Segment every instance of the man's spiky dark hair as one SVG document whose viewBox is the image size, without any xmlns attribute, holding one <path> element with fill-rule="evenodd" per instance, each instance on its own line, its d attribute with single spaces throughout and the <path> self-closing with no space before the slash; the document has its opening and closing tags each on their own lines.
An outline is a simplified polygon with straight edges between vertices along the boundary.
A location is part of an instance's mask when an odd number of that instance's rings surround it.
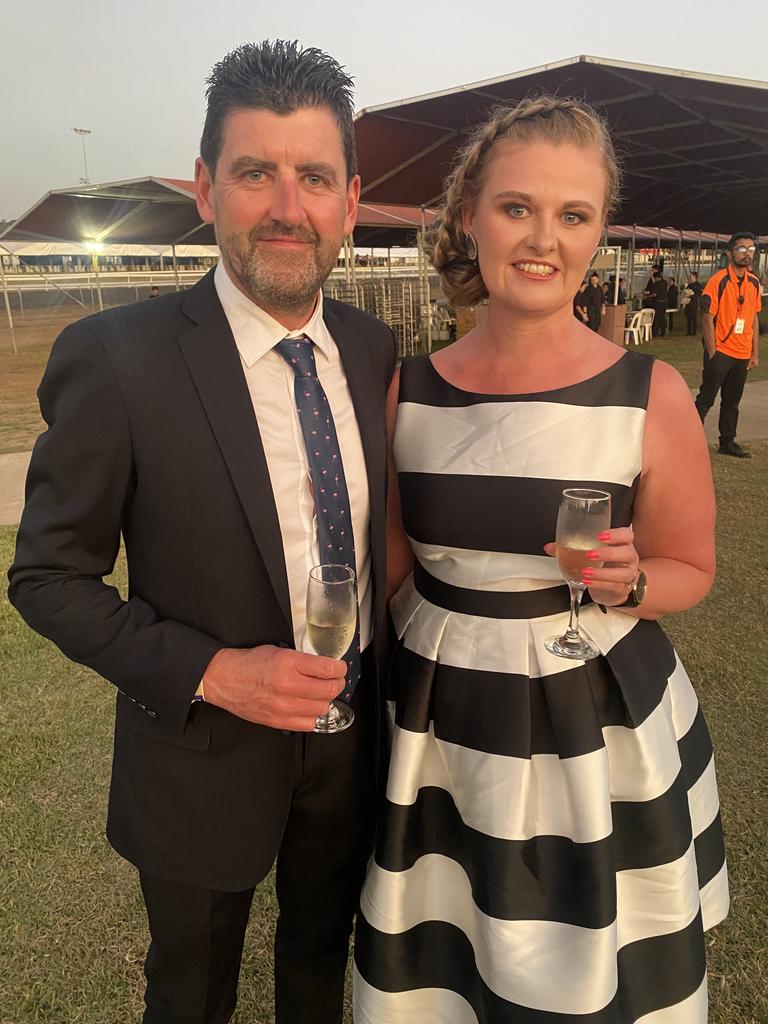
<svg viewBox="0 0 768 1024">
<path fill-rule="evenodd" d="M 214 66 L 207 80 L 207 112 L 200 145 L 200 155 L 213 176 L 222 146 L 223 124 L 228 114 L 237 109 L 265 109 L 284 116 L 302 107 L 328 107 L 333 114 L 341 132 L 348 178 L 357 173 L 357 163 L 353 119 L 353 81 L 334 58 L 316 48 L 301 48 L 297 41 L 267 40 L 257 44 L 247 43 L 232 51 Z"/>
</svg>

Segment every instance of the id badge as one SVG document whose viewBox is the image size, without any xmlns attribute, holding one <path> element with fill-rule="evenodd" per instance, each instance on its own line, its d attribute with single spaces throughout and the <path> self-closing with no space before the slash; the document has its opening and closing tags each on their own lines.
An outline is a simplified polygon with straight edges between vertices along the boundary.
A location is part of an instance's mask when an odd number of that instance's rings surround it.
<svg viewBox="0 0 768 1024">
<path fill-rule="evenodd" d="M 736 319 L 734 330 L 734 334 L 739 335 L 743 334 L 745 325 L 745 319 L 740 317 Z"/>
</svg>

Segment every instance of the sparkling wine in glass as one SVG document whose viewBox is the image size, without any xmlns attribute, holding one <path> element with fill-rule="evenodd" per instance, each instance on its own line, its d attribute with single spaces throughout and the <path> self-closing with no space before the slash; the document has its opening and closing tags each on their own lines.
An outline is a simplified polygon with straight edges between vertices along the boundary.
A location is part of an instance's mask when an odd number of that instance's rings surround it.
<svg viewBox="0 0 768 1024">
<path fill-rule="evenodd" d="M 322 564 L 312 568 L 309 574 L 306 605 L 306 620 L 308 637 L 316 654 L 340 660 L 353 643 L 357 619 L 357 600 L 354 571 L 346 565 L 336 564 Z M 330 705 L 328 714 L 318 718 L 314 733 L 335 733 L 347 729 L 354 720 L 354 713 L 350 706 L 339 700 L 334 700 Z"/>
<path fill-rule="evenodd" d="M 599 651 L 579 630 L 579 609 L 586 586 L 580 571 L 588 566 L 601 567 L 603 563 L 588 558 L 588 552 L 600 546 L 597 535 L 611 527 L 611 498 L 609 493 L 597 490 L 575 488 L 564 490 L 558 513 L 556 532 L 556 553 L 560 570 L 569 588 L 571 604 L 569 627 L 563 635 L 551 638 L 544 643 L 549 652 L 561 657 L 574 660 L 589 660 L 599 656 Z"/>
</svg>

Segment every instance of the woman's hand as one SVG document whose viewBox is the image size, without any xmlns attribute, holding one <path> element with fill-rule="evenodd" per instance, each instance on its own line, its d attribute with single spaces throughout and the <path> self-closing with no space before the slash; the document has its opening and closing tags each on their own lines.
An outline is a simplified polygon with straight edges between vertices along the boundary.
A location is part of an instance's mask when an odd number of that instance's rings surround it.
<svg viewBox="0 0 768 1024">
<path fill-rule="evenodd" d="M 593 601 L 608 606 L 614 606 L 623 604 L 637 579 L 639 570 L 639 556 L 634 544 L 634 534 L 632 526 L 608 530 L 598 535 L 599 545 L 589 552 L 588 559 L 596 564 L 586 566 L 582 571 L 582 577 L 588 588 Z M 550 543 L 543 548 L 548 555 L 556 556 L 556 544 Z"/>
</svg>

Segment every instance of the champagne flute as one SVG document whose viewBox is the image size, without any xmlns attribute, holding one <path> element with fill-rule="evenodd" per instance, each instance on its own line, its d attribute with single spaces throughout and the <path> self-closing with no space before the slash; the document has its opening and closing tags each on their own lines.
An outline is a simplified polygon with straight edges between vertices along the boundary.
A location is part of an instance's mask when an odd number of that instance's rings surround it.
<svg viewBox="0 0 768 1024">
<path fill-rule="evenodd" d="M 308 637 L 313 648 L 318 655 L 339 659 L 349 650 L 354 637 L 357 620 L 357 601 L 354 571 L 346 565 L 336 564 L 322 564 L 312 568 L 309 573 L 306 606 L 306 620 Z M 334 700 L 330 705 L 328 714 L 318 717 L 314 733 L 336 733 L 344 730 L 351 725 L 355 717 L 352 709 L 342 701 Z"/>
<path fill-rule="evenodd" d="M 556 551 L 559 568 L 569 588 L 571 605 L 568 629 L 562 636 L 549 638 L 545 643 L 545 647 L 549 652 L 561 657 L 574 660 L 588 660 L 598 657 L 601 652 L 579 631 L 579 612 L 582 598 L 587 586 L 581 575 L 581 570 L 588 566 L 602 567 L 603 562 L 589 559 L 588 552 L 599 546 L 597 535 L 611 527 L 611 498 L 609 493 L 597 490 L 576 488 L 564 490 L 558 513 L 556 532 Z"/>
</svg>

